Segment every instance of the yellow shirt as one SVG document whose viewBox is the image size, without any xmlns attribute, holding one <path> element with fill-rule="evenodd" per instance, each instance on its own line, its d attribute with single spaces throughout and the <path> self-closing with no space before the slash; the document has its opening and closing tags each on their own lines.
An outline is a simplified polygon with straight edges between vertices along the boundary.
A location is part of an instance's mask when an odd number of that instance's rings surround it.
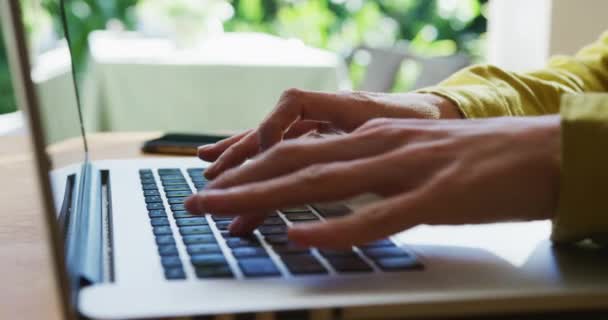
<svg viewBox="0 0 608 320">
<path fill-rule="evenodd" d="M 574 56 L 559 56 L 552 58 L 546 68 L 528 73 L 512 73 L 490 65 L 477 65 L 464 69 L 436 86 L 421 91 L 440 95 L 453 101 L 467 118 L 506 116 L 528 116 L 561 113 L 562 121 L 562 161 L 558 210 L 553 225 L 552 240 L 559 242 L 573 242 L 586 239 L 591 239 L 601 242 L 608 240 L 608 94 L 590 94 L 594 92 L 608 92 L 608 31 L 598 41 L 583 49 Z"/>
</svg>

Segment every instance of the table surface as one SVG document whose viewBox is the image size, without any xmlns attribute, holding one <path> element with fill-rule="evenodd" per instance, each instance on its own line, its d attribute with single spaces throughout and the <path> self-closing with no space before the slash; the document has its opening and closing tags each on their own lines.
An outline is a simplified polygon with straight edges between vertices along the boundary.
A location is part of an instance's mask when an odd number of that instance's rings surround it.
<svg viewBox="0 0 608 320">
<path fill-rule="evenodd" d="M 3 286 L 0 290 L 0 319 L 60 319 L 57 296 L 54 291 L 52 274 L 45 242 L 44 225 L 41 221 L 42 205 L 37 200 L 39 196 L 36 184 L 34 164 L 30 151 L 28 139 L 24 136 L 14 136 L 10 137 L 0 137 L 0 173 L 2 189 L 0 200 L 3 205 L 0 215 L 0 282 Z M 156 137 L 159 133 L 113 133 L 111 134 L 98 134 L 90 137 L 90 144 L 93 157 L 100 159 L 144 156 L 138 151 L 142 141 Z M 67 142 L 61 149 L 69 149 L 71 142 Z"/>
<path fill-rule="evenodd" d="M 0 319 L 60 319 L 58 308 L 57 295 L 54 291 L 51 269 L 41 215 L 42 206 L 37 200 L 39 196 L 34 171 L 34 166 L 29 147 L 29 140 L 24 136 L 12 136 L 8 137 L 0 137 L 0 171 L 2 190 L 0 198 L 3 204 L 3 209 L 0 214 L 0 282 L 3 286 L 0 290 Z M 146 157 L 138 150 L 143 141 L 157 137 L 160 133 L 104 133 L 89 135 L 89 145 L 93 159 L 108 159 Z M 521 319 L 569 319 L 607 317 L 607 312 L 593 313 L 581 313 L 517 316 Z M 53 152 L 69 152 L 78 142 L 73 140 L 62 143 L 53 148 Z M 508 319 L 502 316 L 497 319 Z"/>
</svg>

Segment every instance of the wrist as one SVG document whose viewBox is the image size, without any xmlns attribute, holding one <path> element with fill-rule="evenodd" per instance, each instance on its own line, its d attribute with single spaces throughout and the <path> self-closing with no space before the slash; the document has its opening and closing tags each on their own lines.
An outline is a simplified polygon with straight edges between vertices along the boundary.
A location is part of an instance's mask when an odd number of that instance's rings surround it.
<svg viewBox="0 0 608 320">
<path fill-rule="evenodd" d="M 438 111 L 439 119 L 461 119 L 465 118 L 456 103 L 449 99 L 436 94 L 424 93 L 425 98 L 428 102 L 436 107 Z"/>
</svg>

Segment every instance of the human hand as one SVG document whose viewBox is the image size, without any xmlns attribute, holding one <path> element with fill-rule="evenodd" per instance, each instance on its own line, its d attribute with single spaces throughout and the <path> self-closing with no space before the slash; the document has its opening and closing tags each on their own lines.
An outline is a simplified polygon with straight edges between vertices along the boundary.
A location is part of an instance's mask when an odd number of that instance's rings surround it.
<svg viewBox="0 0 608 320">
<path fill-rule="evenodd" d="M 205 171 L 206 178 L 211 179 L 215 178 L 225 171 L 241 164 L 246 160 L 273 146 L 284 139 L 296 138 L 311 132 L 330 133 L 351 132 L 372 118 L 425 118 L 429 119 L 448 118 L 457 118 L 461 116 L 456 106 L 448 100 L 431 94 L 408 93 L 404 94 L 391 94 L 359 92 L 323 93 L 291 89 L 284 92 L 275 108 L 257 128 L 239 134 L 212 145 L 201 147 L 197 153 L 200 158 L 207 161 L 216 162 Z"/>
<path fill-rule="evenodd" d="M 368 192 L 386 196 L 383 200 L 366 206 L 348 216 L 329 220 L 323 223 L 298 224 L 289 229 L 289 237 L 297 243 L 308 246 L 340 248 L 372 241 L 421 224 L 463 224 L 515 220 L 549 219 L 555 211 L 559 186 L 560 122 L 558 116 L 519 118 L 498 118 L 479 120 L 420 120 L 378 119 L 369 121 L 351 134 L 323 139 L 300 139 L 281 143 L 248 164 L 228 171 L 214 181 L 205 190 L 185 201 L 188 211 L 238 216 L 231 226 L 231 233 L 240 234 L 248 233 L 264 220 L 264 215 L 238 215 L 244 212 L 267 212 L 271 210 L 310 203 L 338 200 Z"/>
</svg>

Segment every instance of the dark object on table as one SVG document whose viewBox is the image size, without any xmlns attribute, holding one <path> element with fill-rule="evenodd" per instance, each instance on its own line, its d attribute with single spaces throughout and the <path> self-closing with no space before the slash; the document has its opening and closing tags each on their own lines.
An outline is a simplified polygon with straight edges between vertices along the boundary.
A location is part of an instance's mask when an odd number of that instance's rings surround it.
<svg viewBox="0 0 608 320">
<path fill-rule="evenodd" d="M 201 134 L 166 134 L 159 138 L 145 142 L 142 147 L 142 151 L 146 153 L 176 154 L 181 155 L 197 155 L 197 147 L 204 145 L 213 143 L 229 137 L 225 135 Z"/>
</svg>

